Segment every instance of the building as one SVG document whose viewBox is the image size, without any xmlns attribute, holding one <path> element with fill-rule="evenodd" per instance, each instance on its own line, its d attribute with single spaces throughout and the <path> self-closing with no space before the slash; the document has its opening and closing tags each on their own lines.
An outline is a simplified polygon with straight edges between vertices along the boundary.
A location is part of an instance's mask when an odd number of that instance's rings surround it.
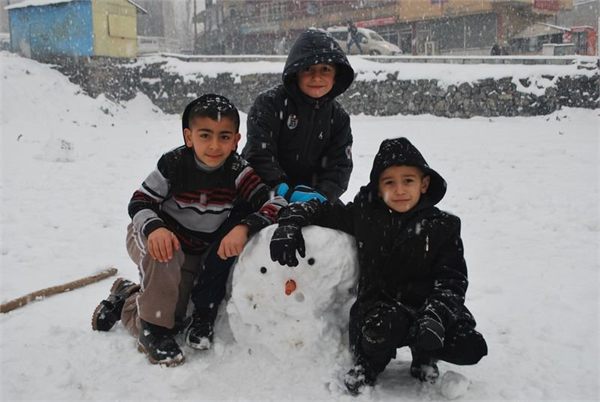
<svg viewBox="0 0 600 402">
<path fill-rule="evenodd" d="M 0 33 L 3 33 L 8 34 L 9 32 L 8 15 L 8 11 L 4 9 L 6 6 L 10 5 L 9 0 L 0 0 Z"/>
<path fill-rule="evenodd" d="M 9 15 L 10 37 L 12 51 L 28 57 L 37 59 L 58 56 L 86 56 L 131 57 L 137 56 L 137 26 L 136 22 L 137 12 L 147 12 L 131 0 L 27 0 L 5 7 Z"/>
<path fill-rule="evenodd" d="M 10 50 L 10 39 L 8 19 L 8 12 L 3 8 L 8 5 L 8 0 L 0 0 L 0 50 Z"/>
<path fill-rule="evenodd" d="M 598 55 L 597 32 L 600 10 L 600 2 L 596 0 L 575 1 L 571 10 L 561 10 L 555 18 L 556 23 L 549 23 L 539 22 L 531 25 L 510 38 L 510 49 L 512 53 L 524 54 L 563 55 L 567 54 Z"/>
<path fill-rule="evenodd" d="M 546 22 L 555 18 L 559 11 L 572 8 L 573 0 L 341 0 L 317 1 L 304 0 L 278 1 L 206 0 L 205 25 L 200 50 L 206 53 L 256 53 L 269 54 L 276 53 L 279 44 L 286 38 L 292 40 L 300 32 L 309 27 L 326 28 L 330 26 L 343 25 L 351 18 L 358 27 L 367 27 L 377 32 L 388 41 L 399 46 L 405 54 L 423 55 L 444 54 L 466 55 L 471 54 L 488 54 L 494 43 L 506 43 L 514 34 L 537 22 Z"/>
<path fill-rule="evenodd" d="M 599 49 L 598 32 L 600 29 L 600 1 L 596 0 L 578 0 L 574 2 L 572 10 L 565 10 L 560 12 L 557 17 L 557 25 L 568 27 L 569 31 L 567 35 L 566 41 L 575 45 L 575 53 L 579 54 L 594 55 L 599 55 Z"/>
<path fill-rule="evenodd" d="M 147 0 L 136 0 L 135 2 L 146 10 L 146 14 L 138 13 L 137 25 L 138 39 L 138 50 L 139 54 L 155 52 L 191 53 L 193 48 L 194 32 L 193 18 L 200 6 L 204 6 L 204 0 L 185 0 L 169 1 Z"/>
</svg>

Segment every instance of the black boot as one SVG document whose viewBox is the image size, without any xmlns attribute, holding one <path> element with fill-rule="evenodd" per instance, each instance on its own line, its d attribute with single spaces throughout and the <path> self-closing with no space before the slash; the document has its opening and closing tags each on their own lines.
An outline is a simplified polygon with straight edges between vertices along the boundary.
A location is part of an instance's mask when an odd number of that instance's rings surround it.
<svg viewBox="0 0 600 402">
<path fill-rule="evenodd" d="M 182 318 L 177 318 L 176 317 L 174 326 L 171 330 L 173 335 L 177 335 L 185 333 L 185 332 L 192 322 L 192 318 L 193 317 L 189 316 L 188 317 Z"/>
<path fill-rule="evenodd" d="M 435 383 L 439 377 L 439 370 L 437 364 L 437 359 L 433 358 L 430 353 L 415 348 L 411 348 L 413 358 L 410 369 L 411 376 L 423 382 Z"/>
<path fill-rule="evenodd" d="M 138 350 L 148 355 L 150 362 L 154 364 L 159 364 L 167 366 L 174 366 L 182 364 L 184 360 L 183 352 L 177 343 L 174 338 L 173 331 L 167 328 L 152 324 L 140 319 L 142 328 L 138 340 Z"/>
<path fill-rule="evenodd" d="M 209 349 L 212 345 L 214 334 L 214 326 L 217 315 L 218 308 L 197 308 L 193 315 L 192 322 L 188 328 L 186 334 L 186 341 L 187 345 L 193 348 L 201 350 Z"/>
<path fill-rule="evenodd" d="M 373 386 L 376 380 L 376 375 L 364 365 L 358 363 L 350 370 L 349 370 L 344 379 L 344 383 L 349 393 L 354 396 L 359 395 L 363 390 L 365 386 Z"/>
<path fill-rule="evenodd" d="M 94 311 L 92 318 L 92 329 L 98 331 L 109 331 L 121 317 L 121 313 L 126 299 L 134 293 L 139 291 L 140 286 L 130 281 L 123 278 L 118 278 L 112 285 L 110 294 L 106 300 L 101 301 Z"/>
</svg>

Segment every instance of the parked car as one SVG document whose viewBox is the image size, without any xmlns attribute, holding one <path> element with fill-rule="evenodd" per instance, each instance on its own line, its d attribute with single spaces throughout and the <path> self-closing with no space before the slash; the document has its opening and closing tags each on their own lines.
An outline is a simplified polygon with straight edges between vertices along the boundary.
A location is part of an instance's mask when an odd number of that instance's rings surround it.
<svg viewBox="0 0 600 402">
<path fill-rule="evenodd" d="M 360 41 L 363 54 L 374 55 L 394 55 L 401 54 L 402 52 L 399 47 L 385 40 L 376 32 L 372 30 L 364 28 L 358 28 Z M 341 26 L 327 28 L 332 35 L 344 51 L 348 54 L 348 49 L 349 33 L 347 27 Z M 352 45 L 350 54 L 358 54 L 360 53 L 356 45 Z"/>
</svg>

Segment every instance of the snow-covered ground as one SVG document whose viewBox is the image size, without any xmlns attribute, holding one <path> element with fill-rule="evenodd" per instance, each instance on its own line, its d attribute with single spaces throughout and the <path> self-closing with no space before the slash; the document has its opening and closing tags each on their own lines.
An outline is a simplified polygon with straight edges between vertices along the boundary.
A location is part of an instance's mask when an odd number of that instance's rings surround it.
<svg viewBox="0 0 600 402">
<path fill-rule="evenodd" d="M 469 378 L 469 387 L 458 400 L 598 400 L 599 245 L 598 202 L 599 146 L 599 111 L 566 109 L 545 117 L 454 120 L 428 116 L 352 117 L 355 169 L 344 201 L 350 201 L 361 185 L 367 182 L 373 158 L 383 138 L 407 136 L 449 183 L 448 192 L 440 207 L 461 216 L 470 280 L 467 302 L 489 344 L 489 355 L 474 367 L 460 367 L 440 363 L 441 372 L 457 372 Z M 90 99 L 58 72 L 32 61 L 2 52 L 2 126 L 1 299 L 2 303 L 33 291 L 81 278 L 113 265 L 119 268 L 119 275 L 136 280 L 138 272 L 127 256 L 124 243 L 128 200 L 164 151 L 182 142 L 178 115 L 164 115 L 143 96 L 120 106 L 104 98 Z M 441 385 L 421 385 L 408 376 L 409 354 L 401 349 L 373 390 L 353 399 L 336 386 L 336 376 L 346 370 L 349 356 L 320 348 L 307 349 L 308 355 L 285 354 L 280 344 L 274 352 L 235 341 L 241 327 L 228 324 L 227 308 L 219 321 L 219 331 L 213 350 L 198 353 L 186 347 L 187 364 L 172 369 L 153 366 L 135 348 L 135 341 L 120 324 L 106 334 L 91 331 L 90 316 L 98 302 L 107 296 L 112 279 L 40 301 L 0 316 L 1 400 L 328 400 L 351 401 L 442 400 Z M 237 283 L 238 289 L 257 291 L 259 280 Z M 281 326 L 277 337 L 294 336 L 293 327 Z M 332 245 L 329 253 L 348 253 L 343 247 Z M 276 269 L 263 251 L 270 270 Z"/>
<path fill-rule="evenodd" d="M 496 79 L 510 77 L 518 90 L 540 96 L 544 95 L 546 88 L 555 85 L 560 76 L 592 76 L 597 73 L 596 69 L 581 68 L 581 65 L 592 66 L 597 62 L 597 58 L 589 56 L 578 56 L 575 63 L 558 65 L 552 64 L 462 64 L 421 62 L 423 63 L 409 63 L 403 62 L 393 63 L 379 62 L 376 56 L 368 59 L 358 56 L 347 56 L 356 74 L 355 81 L 386 81 L 389 74 L 395 75 L 404 80 L 437 80 L 439 86 L 445 88 L 451 85 L 459 85 L 465 82 L 473 82 L 489 78 Z M 162 68 L 168 72 L 175 72 L 186 80 L 198 80 L 198 75 L 212 77 L 224 72 L 230 73 L 236 82 L 241 82 L 241 76 L 260 73 L 280 74 L 283 70 L 284 61 L 273 61 L 281 56 L 246 56 L 250 59 L 256 57 L 257 61 L 242 63 L 234 63 L 222 61 L 213 61 L 200 63 L 181 60 L 177 58 L 154 55 L 141 58 L 131 66 L 162 63 Z M 461 57 L 444 56 L 444 59 L 471 60 L 480 60 L 480 57 L 459 56 Z M 526 88 L 520 80 L 527 80 L 531 83 Z M 413 57 L 411 56 L 396 56 L 400 60 Z M 526 59 L 545 59 L 539 56 L 533 56 Z M 227 60 L 228 56 L 219 56 L 219 60 Z M 232 61 L 240 56 L 230 56 Z M 511 59 L 519 59 L 519 56 L 511 56 Z M 388 58 L 382 55 L 383 60 Z"/>
</svg>

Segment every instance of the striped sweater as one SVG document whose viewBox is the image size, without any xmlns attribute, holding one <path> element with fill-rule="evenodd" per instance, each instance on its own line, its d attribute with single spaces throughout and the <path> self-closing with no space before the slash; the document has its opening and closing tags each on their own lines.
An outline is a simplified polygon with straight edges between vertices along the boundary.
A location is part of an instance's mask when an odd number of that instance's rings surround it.
<svg viewBox="0 0 600 402">
<path fill-rule="evenodd" d="M 255 213 L 245 218 L 242 222 L 248 225 L 250 234 L 276 222 L 278 211 L 288 203 L 281 196 L 272 197 L 272 193 L 250 166 L 239 154 L 233 152 L 219 168 L 211 169 L 197 160 L 192 148 L 181 146 L 166 153 L 160 158 L 155 169 L 134 193 L 128 206 L 128 211 L 136 229 L 147 237 L 152 231 L 165 226 L 177 236 L 185 253 L 202 254 L 215 238 L 218 230 L 229 215 L 235 202 L 240 198 L 249 202 Z"/>
</svg>

